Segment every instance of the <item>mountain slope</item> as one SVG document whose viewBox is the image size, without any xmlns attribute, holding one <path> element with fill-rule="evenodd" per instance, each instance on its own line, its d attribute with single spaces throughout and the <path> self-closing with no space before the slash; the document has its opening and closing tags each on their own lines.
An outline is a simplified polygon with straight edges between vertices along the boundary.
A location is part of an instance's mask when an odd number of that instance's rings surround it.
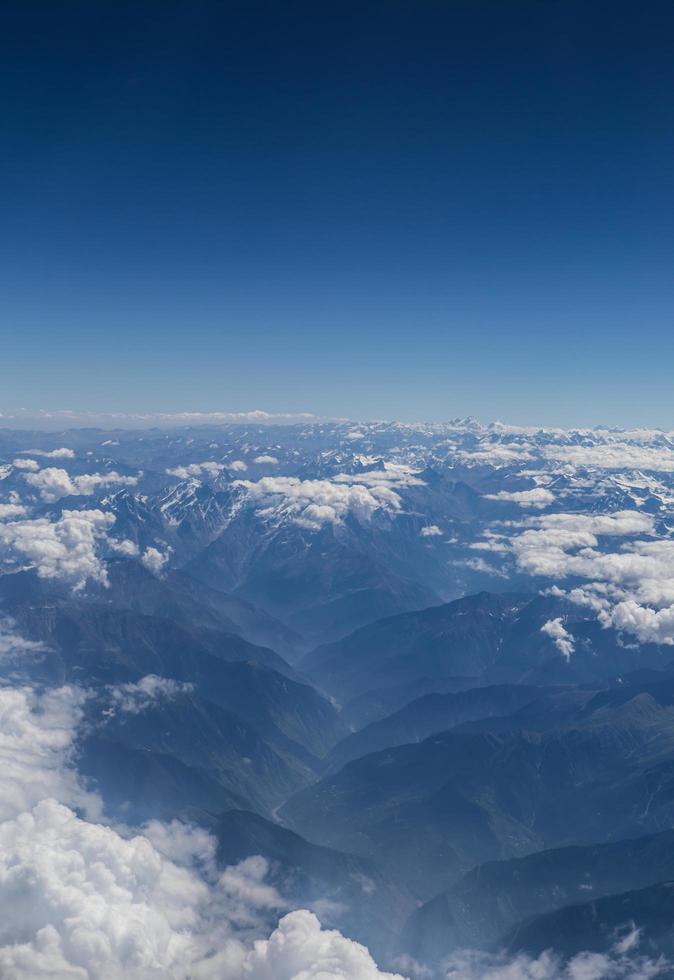
<svg viewBox="0 0 674 980">
<path fill-rule="evenodd" d="M 535 918 L 518 926 L 506 940 L 506 947 L 510 952 L 523 951 L 535 956 L 550 948 L 568 958 L 582 952 L 606 953 L 615 950 L 622 939 L 629 943 L 638 938 L 638 953 L 653 959 L 674 956 L 674 933 L 671 928 L 674 917 L 674 882 L 668 881 L 650 887 L 563 908 Z"/>
<path fill-rule="evenodd" d="M 280 812 L 291 825 L 322 843 L 376 858 L 387 869 L 395 868 L 409 885 L 427 899 L 474 866 L 489 860 L 521 856 L 535 850 L 579 842 L 591 842 L 655 831 L 671 825 L 674 815 L 674 710 L 642 692 L 608 709 L 603 704 L 568 723 L 544 732 L 512 729 L 491 733 L 458 729 L 432 736 L 421 743 L 395 747 L 360 758 L 292 798 Z"/>
<path fill-rule="evenodd" d="M 338 642 L 318 647 L 300 662 L 299 667 L 321 687 L 346 704 L 366 691 L 414 683 L 421 678 L 435 678 L 440 684 L 453 677 L 473 677 L 478 684 L 510 683 L 542 685 L 585 683 L 634 669 L 634 656 L 615 631 L 604 629 L 581 608 L 554 597 L 482 593 L 417 612 L 405 613 L 366 626 Z M 568 633 L 576 639 L 573 658 L 562 657 L 552 638 L 541 629 L 547 622 L 564 616 Z M 661 668 L 671 661 L 671 650 L 645 645 L 640 650 L 640 666 Z"/>
<path fill-rule="evenodd" d="M 225 806 L 204 803 L 200 793 L 192 799 L 190 785 L 199 786 L 205 781 L 222 789 L 226 795 L 222 798 L 265 814 L 313 778 L 311 767 L 296 753 L 272 746 L 274 739 L 265 738 L 241 715 L 225 709 L 195 694 L 189 685 L 166 689 L 164 694 L 159 680 L 154 688 L 150 685 L 105 691 L 87 703 L 85 735 L 79 745 L 80 771 L 95 782 L 105 799 L 115 798 L 123 813 L 131 808 L 141 821 L 147 819 L 161 807 L 163 814 L 175 817 L 186 811 L 201 809 L 218 812 Z M 140 755 L 147 759 L 160 759 L 189 771 L 190 775 L 180 796 L 141 786 L 134 788 L 113 760 L 128 757 L 130 768 Z"/>
<path fill-rule="evenodd" d="M 385 562 L 378 561 L 370 546 L 370 532 L 352 520 L 337 529 L 329 524 L 319 530 L 309 530 L 301 526 L 285 523 L 280 526 L 260 524 L 249 511 L 241 511 L 218 538 L 186 566 L 185 570 L 190 576 L 211 586 L 232 592 L 280 618 L 301 633 L 314 638 L 346 634 L 364 622 L 370 622 L 393 611 L 427 606 L 435 600 L 434 592 L 411 579 L 406 580 L 392 572 Z"/>
<path fill-rule="evenodd" d="M 544 851 L 514 860 L 488 863 L 476 868 L 446 891 L 437 896 L 413 913 L 406 927 L 402 947 L 421 962 L 438 962 L 454 950 L 463 947 L 488 948 L 496 945 L 522 921 L 587 900 L 641 888 L 674 878 L 674 831 L 670 830 L 656 835 L 591 846 L 574 846 Z"/>
<path fill-rule="evenodd" d="M 462 692 L 443 694 L 429 694 L 410 702 L 403 708 L 378 722 L 373 723 L 346 737 L 335 746 L 326 759 L 326 764 L 334 770 L 359 757 L 391 747 L 404 744 L 423 741 L 430 736 L 468 722 L 498 716 L 509 715 L 540 697 L 541 689 L 520 685 L 505 685 L 472 689 Z"/>
</svg>

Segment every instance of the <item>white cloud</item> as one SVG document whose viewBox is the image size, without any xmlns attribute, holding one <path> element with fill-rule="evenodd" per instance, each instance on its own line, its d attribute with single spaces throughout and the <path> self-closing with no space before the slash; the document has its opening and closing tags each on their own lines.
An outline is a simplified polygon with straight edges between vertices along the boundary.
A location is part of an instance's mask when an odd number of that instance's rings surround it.
<svg viewBox="0 0 674 980">
<path fill-rule="evenodd" d="M 491 442 L 485 441 L 470 449 L 462 449 L 456 452 L 457 461 L 467 464 L 482 464 L 497 467 L 501 467 L 520 461 L 533 459 L 535 455 L 532 451 L 534 447 L 528 444 Z"/>
<path fill-rule="evenodd" d="M 39 468 L 39 464 L 36 460 L 28 458 L 22 459 L 17 458 L 13 460 L 12 464 L 15 468 L 24 470 L 37 471 Z"/>
<path fill-rule="evenodd" d="M 0 688 L 0 956 L 0 975 L 25 980 L 48 976 L 69 980 L 174 977 L 186 980 L 192 963 L 198 967 L 218 938 L 218 928 L 210 921 L 206 910 L 213 897 L 210 888 L 193 873 L 164 859 L 147 838 L 137 836 L 127 840 L 110 828 L 76 817 L 73 805 L 95 818 L 100 818 L 100 801 L 81 787 L 72 764 L 74 741 L 85 695 L 74 687 L 65 687 L 38 694 L 28 687 L 14 689 Z M 233 948 L 237 959 L 243 958 L 237 947 Z"/>
<path fill-rule="evenodd" d="M 97 798 L 83 790 L 71 765 L 74 732 L 80 721 L 84 696 L 77 688 L 66 686 L 39 694 L 30 687 L 0 688 L 0 822 L 13 819 L 32 807 L 46 797 L 57 797 L 70 805 L 81 807 L 96 816 L 101 808 Z M 0 908 L 5 909 L 0 900 Z"/>
<path fill-rule="evenodd" d="M 456 461 L 468 465 L 505 466 L 524 460 L 539 464 L 555 471 L 573 473 L 579 469 L 602 470 L 643 470 L 649 472 L 674 473 L 674 447 L 671 434 L 656 430 L 637 430 L 581 429 L 569 430 L 535 427 L 508 426 L 498 422 L 488 426 L 459 422 L 454 428 L 456 441 L 447 439 L 450 462 Z M 450 434 L 451 424 L 446 430 Z"/>
<path fill-rule="evenodd" d="M 97 554 L 97 542 L 106 540 L 106 533 L 115 521 L 114 515 L 97 510 L 64 510 L 56 522 L 45 518 L 19 520 L 0 524 L 0 557 L 36 569 L 40 577 L 61 579 L 80 589 L 89 577 L 103 584 L 107 582 L 105 570 Z"/>
<path fill-rule="evenodd" d="M 267 940 L 257 940 L 251 947 L 237 938 L 228 914 L 234 901 L 242 909 L 255 901 L 265 906 L 276 899 L 272 888 L 245 882 L 246 870 L 240 866 L 211 887 L 190 870 L 165 859 L 145 835 L 126 839 L 108 827 L 87 823 L 54 800 L 46 800 L 18 819 L 0 825 L 0 906 L 7 910 L 0 925 L 0 973 L 15 980 L 36 980 L 47 976 L 61 980 L 318 980 L 394 980 L 393 975 L 379 971 L 365 948 L 332 931 L 322 930 L 316 917 L 306 910 L 287 914 Z M 237 879 L 240 893 L 227 893 Z"/>
<path fill-rule="evenodd" d="M 100 821 L 100 801 L 81 787 L 71 761 L 85 694 L 69 686 L 39 694 L 27 687 L 0 691 L 0 975 L 17 980 L 240 980 L 390 980 L 390 976 L 379 972 L 365 949 L 332 931 L 323 931 L 313 914 L 300 911 L 284 917 L 267 941 L 250 942 L 268 916 L 284 906 L 282 899 L 265 880 L 268 868 L 266 860 L 254 856 L 217 874 L 214 863 L 215 841 L 202 829 L 151 821 L 144 834 L 132 833 L 82 819 L 72 808 Z"/>
<path fill-rule="evenodd" d="M 0 520 L 5 520 L 9 518 L 24 516 L 27 512 L 27 508 L 21 504 L 13 503 L 0 503 Z"/>
<path fill-rule="evenodd" d="M 70 459 L 75 458 L 75 453 L 72 449 L 64 447 L 57 448 L 50 451 L 36 450 L 25 450 L 21 452 L 33 455 L 35 455 L 47 458 L 68 458 Z"/>
<path fill-rule="evenodd" d="M 177 863 L 186 866 L 197 866 L 214 871 L 216 867 L 215 856 L 216 858 L 217 841 L 207 830 L 175 819 L 166 823 L 152 818 L 142 828 L 143 833 L 159 853 Z"/>
<path fill-rule="evenodd" d="M 10 617 L 0 618 L 0 661 L 5 664 L 9 662 L 31 660 L 46 650 L 44 642 L 27 639 L 17 632 L 15 621 Z"/>
<path fill-rule="evenodd" d="M 654 534 L 656 529 L 651 515 L 633 511 L 620 511 L 609 515 L 557 514 L 529 519 L 525 530 L 511 539 L 508 546 L 514 554 L 518 567 L 529 574 L 561 580 L 567 578 L 583 579 L 588 583 L 567 593 L 571 600 L 594 610 L 603 626 L 624 630 L 643 642 L 674 645 L 674 538 L 628 540 L 611 549 L 600 538 L 633 538 L 640 534 Z"/>
<path fill-rule="evenodd" d="M 470 543 L 468 547 L 472 550 L 493 552 L 494 553 L 509 553 L 511 549 L 508 539 L 503 535 L 487 530 L 483 534 L 483 539 Z"/>
<path fill-rule="evenodd" d="M 405 465 L 386 462 L 382 470 L 371 470 L 355 474 L 341 473 L 334 476 L 334 481 L 338 483 L 357 483 L 372 488 L 386 487 L 390 489 L 424 485 L 424 481 L 420 479 L 416 471 Z"/>
<path fill-rule="evenodd" d="M 260 922 L 260 912 L 272 910 L 277 913 L 287 908 L 286 904 L 274 887 L 265 882 L 269 872 L 269 862 L 259 854 L 245 859 L 234 866 L 227 867 L 217 878 L 219 906 L 229 922 L 235 923 L 237 927 L 254 927 Z"/>
<path fill-rule="evenodd" d="M 470 544 L 473 549 L 498 553 L 509 552 L 513 554 L 519 570 L 533 576 L 560 579 L 575 577 L 587 580 L 590 584 L 586 589 L 568 594 L 572 600 L 594 608 L 605 626 L 614 625 L 611 620 L 612 610 L 619 601 L 633 598 L 642 604 L 659 606 L 674 605 L 674 576 L 672 562 L 674 558 L 674 540 L 627 541 L 617 550 L 608 550 L 606 539 L 632 538 L 640 534 L 652 534 L 655 530 L 653 518 L 648 514 L 630 510 L 604 514 L 561 513 L 528 518 L 520 524 L 500 525 L 507 531 L 509 527 L 524 528 L 510 538 L 487 531 L 484 540 Z M 658 635 L 665 637 L 661 642 L 674 643 L 674 632 L 669 633 L 669 617 L 662 614 L 657 624 Z M 618 628 L 629 629 L 629 624 L 637 621 L 633 610 L 624 609 L 618 616 L 625 625 Z M 648 630 L 644 620 L 651 617 L 642 617 L 642 630 Z"/>
<path fill-rule="evenodd" d="M 113 980 L 168 977 L 187 979 L 191 964 L 197 965 L 208 954 L 208 938 L 199 932 L 210 895 L 208 887 L 189 871 L 164 860 L 145 837 L 139 836 L 127 840 L 108 827 L 85 822 L 53 799 L 46 799 L 18 818 L 0 825 L 0 906 L 4 910 L 0 933 L 0 974 L 21 980 L 55 976 L 62 980 Z"/>
<path fill-rule="evenodd" d="M 428 525 L 421 528 L 420 533 L 421 537 L 426 537 L 441 536 L 443 533 L 441 529 L 436 525 Z"/>
<path fill-rule="evenodd" d="M 561 617 L 549 620 L 541 627 L 541 631 L 550 637 L 554 642 L 556 647 L 565 659 L 569 660 L 575 648 L 575 643 L 573 635 L 568 632 L 563 625 Z"/>
<path fill-rule="evenodd" d="M 511 544 L 520 568 L 533 575 L 550 575 L 562 577 L 572 575 L 591 576 L 601 555 L 597 550 L 600 536 L 621 537 L 653 532 L 653 519 L 649 515 L 634 511 L 619 511 L 611 514 L 588 515 L 563 513 L 528 519 L 527 529 L 512 539 Z"/>
<path fill-rule="evenodd" d="M 498 577 L 505 577 L 504 573 L 501 569 L 494 565 L 489 564 L 485 559 L 481 557 L 474 558 L 462 559 L 454 563 L 468 568 L 474 571 Z"/>
<path fill-rule="evenodd" d="M 641 605 L 634 599 L 627 599 L 618 603 L 604 612 L 601 618 L 605 625 L 609 625 L 632 634 L 642 643 L 650 643 L 670 645 L 674 644 L 674 604 L 660 609 L 654 609 L 650 607 Z"/>
<path fill-rule="evenodd" d="M 191 477 L 199 477 L 205 474 L 212 478 L 216 476 L 225 468 L 224 464 L 210 461 L 190 464 L 167 469 L 166 473 L 177 477 L 181 479 L 187 479 Z"/>
<path fill-rule="evenodd" d="M 36 473 L 26 473 L 25 481 L 38 490 L 42 499 L 48 502 L 54 502 L 66 496 L 87 496 L 92 494 L 101 487 L 116 484 L 130 486 L 137 485 L 138 477 L 126 476 L 113 471 L 103 474 L 87 474 L 71 477 L 66 470 L 54 467 L 48 467 Z"/>
<path fill-rule="evenodd" d="M 227 469 L 233 472 L 245 472 L 248 468 L 246 463 L 242 460 L 238 459 L 240 460 L 235 460 L 230 463 L 226 464 Z"/>
<path fill-rule="evenodd" d="M 361 522 L 368 522 L 377 510 L 383 510 L 393 513 L 401 509 L 401 499 L 397 491 L 405 487 L 424 484 L 408 466 L 389 464 L 385 469 L 355 474 L 340 473 L 330 480 L 301 480 L 295 477 L 265 477 L 258 481 L 237 481 L 239 485 L 245 487 L 254 498 L 306 528 L 316 529 L 327 523 L 340 524 L 350 512 Z"/>
<path fill-rule="evenodd" d="M 488 499 L 505 501 L 514 503 L 524 508 L 543 509 L 553 503 L 555 499 L 554 494 L 548 490 L 539 487 L 527 490 L 517 491 L 500 491 L 494 494 L 487 494 L 484 496 Z"/>
<path fill-rule="evenodd" d="M 253 461 L 254 463 L 258 464 L 277 465 L 279 461 L 277 457 L 270 455 L 263 454 L 256 457 Z"/>
<path fill-rule="evenodd" d="M 338 931 L 322 929 L 316 916 L 307 910 L 291 912 L 281 920 L 278 927 L 268 940 L 256 942 L 253 950 L 246 958 L 241 976 L 253 980 L 386 980 L 402 980 L 399 975 L 380 972 L 365 947 L 345 938 Z"/>
<path fill-rule="evenodd" d="M 568 958 L 558 955 L 552 950 L 546 950 L 536 958 L 521 952 L 509 958 L 505 952 L 494 954 L 466 949 L 457 951 L 449 956 L 440 969 L 437 980 L 449 980 L 652 980 L 671 976 L 672 963 L 662 956 L 655 960 L 646 955 L 639 955 L 640 930 L 629 920 L 615 930 L 613 945 L 604 953 L 582 951 Z M 413 971 L 413 977 L 422 980 L 427 974 L 421 966 L 419 974 Z"/>
<path fill-rule="evenodd" d="M 193 684 L 151 674 L 142 678 L 137 682 L 131 682 L 118 685 L 108 689 L 111 705 L 105 713 L 109 715 L 119 712 L 131 714 L 139 714 L 156 701 L 168 701 L 177 697 L 181 694 L 191 692 L 194 688 Z"/>
<path fill-rule="evenodd" d="M 253 499 L 267 508 L 276 509 L 294 522 L 309 529 L 317 529 L 327 523 L 340 524 L 350 512 L 361 522 L 369 521 L 379 508 L 394 512 L 401 507 L 400 497 L 383 481 L 368 487 L 360 483 L 335 482 L 328 480 L 301 480 L 295 477 L 264 477 L 258 481 L 237 481 L 238 485 L 244 487 Z M 351 480 L 359 480 L 361 476 L 347 478 Z"/>
<path fill-rule="evenodd" d="M 69 495 L 76 495 L 78 491 L 74 482 L 70 477 L 66 470 L 54 467 L 47 467 L 42 472 L 27 474 L 25 478 L 27 482 L 37 490 L 44 501 L 53 502 Z"/>
<path fill-rule="evenodd" d="M 148 546 L 141 557 L 142 564 L 151 572 L 156 575 L 160 575 L 170 556 L 170 548 L 164 553 L 160 552 L 156 547 Z"/>
<path fill-rule="evenodd" d="M 131 557 L 139 555 L 139 549 L 137 544 L 129 539 L 117 540 L 108 537 L 107 542 L 110 548 L 114 551 L 120 554 Z"/>
<path fill-rule="evenodd" d="M 551 460 L 569 463 L 577 467 L 589 467 L 605 469 L 639 469 L 658 472 L 674 472 L 674 450 L 667 447 L 641 446 L 623 442 L 617 442 L 613 444 L 552 446 L 544 448 L 544 456 Z"/>
</svg>

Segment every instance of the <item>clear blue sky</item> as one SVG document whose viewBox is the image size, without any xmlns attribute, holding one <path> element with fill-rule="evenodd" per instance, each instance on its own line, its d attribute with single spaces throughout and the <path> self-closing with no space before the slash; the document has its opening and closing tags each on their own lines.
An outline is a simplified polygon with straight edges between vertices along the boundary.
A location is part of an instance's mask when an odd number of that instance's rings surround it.
<svg viewBox="0 0 674 980">
<path fill-rule="evenodd" d="M 266 410 L 416 419 L 463 415 L 557 424 L 640 423 L 674 426 L 674 58 L 674 6 L 669 2 L 425 0 L 360 2 L 185 2 L 8 0 L 0 12 L 0 331 L 0 407 L 93 410 Z"/>
</svg>

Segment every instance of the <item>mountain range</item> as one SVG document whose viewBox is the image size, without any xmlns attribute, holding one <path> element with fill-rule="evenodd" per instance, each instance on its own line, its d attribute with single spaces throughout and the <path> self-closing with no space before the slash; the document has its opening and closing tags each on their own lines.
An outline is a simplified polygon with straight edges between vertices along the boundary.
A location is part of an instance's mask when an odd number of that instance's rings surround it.
<svg viewBox="0 0 674 980">
<path fill-rule="evenodd" d="M 101 825 L 151 835 L 161 826 L 210 843 L 202 880 L 237 880 L 251 860 L 260 860 L 259 913 L 272 930 L 281 911 L 303 908 L 371 950 L 382 967 L 410 976 L 443 978 L 447 958 L 471 950 L 484 957 L 539 957 L 551 948 L 565 963 L 586 952 L 665 961 L 672 956 L 674 805 L 674 435 L 657 431 L 525 429 L 464 419 L 441 425 L 301 421 L 284 425 L 239 424 L 162 429 L 0 432 L 0 689 L 13 697 L 70 699 L 40 753 L 71 739 L 58 779 L 78 788 L 77 815 L 95 798 Z M 34 731 L 45 711 L 22 728 L 8 707 L 2 732 Z"/>
</svg>

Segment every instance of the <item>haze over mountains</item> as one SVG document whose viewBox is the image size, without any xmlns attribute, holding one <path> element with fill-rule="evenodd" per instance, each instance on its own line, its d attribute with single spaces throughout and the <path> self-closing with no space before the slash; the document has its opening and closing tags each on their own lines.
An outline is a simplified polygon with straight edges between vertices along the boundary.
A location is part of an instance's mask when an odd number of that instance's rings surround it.
<svg viewBox="0 0 674 980">
<path fill-rule="evenodd" d="M 433 426 L 298 419 L 277 424 L 246 421 L 151 429 L 0 430 L 0 836 L 0 975 L 11 977 L 178 977 L 267 980 L 403 976 L 408 978 L 671 976 L 674 799 L 674 432 L 522 428 L 465 419 Z"/>
</svg>

